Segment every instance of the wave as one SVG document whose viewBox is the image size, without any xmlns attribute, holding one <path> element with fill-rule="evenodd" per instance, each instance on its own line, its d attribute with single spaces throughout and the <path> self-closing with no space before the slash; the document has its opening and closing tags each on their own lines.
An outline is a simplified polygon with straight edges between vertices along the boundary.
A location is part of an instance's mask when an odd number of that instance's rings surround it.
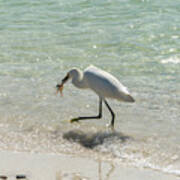
<svg viewBox="0 0 180 180">
<path fill-rule="evenodd" d="M 173 64 L 179 64 L 180 62 L 180 58 L 176 57 L 172 57 L 170 58 L 161 60 L 161 63 L 164 64 L 172 63 Z"/>
<path fill-rule="evenodd" d="M 164 150 L 157 141 L 156 137 L 152 137 L 148 140 L 137 139 L 128 135 L 118 132 L 94 132 L 96 133 L 85 132 L 78 130 L 72 130 L 63 134 L 63 138 L 71 142 L 79 144 L 85 148 L 90 149 L 101 154 L 107 153 L 112 155 L 113 159 L 117 159 L 119 161 L 131 165 L 135 166 L 133 167 L 148 168 L 154 170 L 160 171 L 165 173 L 172 174 L 179 177 L 180 175 L 180 169 L 174 165 L 179 161 L 179 155 L 174 156 L 174 152 L 165 152 Z"/>
</svg>

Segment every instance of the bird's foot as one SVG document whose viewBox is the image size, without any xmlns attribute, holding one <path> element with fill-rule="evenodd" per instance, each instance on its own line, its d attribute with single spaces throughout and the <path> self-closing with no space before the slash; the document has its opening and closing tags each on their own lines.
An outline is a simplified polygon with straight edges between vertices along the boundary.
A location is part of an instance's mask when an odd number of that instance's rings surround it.
<svg viewBox="0 0 180 180">
<path fill-rule="evenodd" d="M 110 124 L 106 124 L 106 126 L 111 132 L 115 132 L 114 126 L 113 126 Z"/>
<path fill-rule="evenodd" d="M 78 118 L 74 118 L 70 120 L 70 123 L 78 122 L 80 120 Z"/>
</svg>

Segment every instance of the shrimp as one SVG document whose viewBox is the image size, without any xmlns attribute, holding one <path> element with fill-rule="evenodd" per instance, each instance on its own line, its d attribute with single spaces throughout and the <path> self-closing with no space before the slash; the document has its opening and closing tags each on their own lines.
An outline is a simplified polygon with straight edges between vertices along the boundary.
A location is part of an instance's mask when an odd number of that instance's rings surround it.
<svg viewBox="0 0 180 180">
<path fill-rule="evenodd" d="M 63 84 L 57 84 L 56 86 L 57 90 L 56 93 L 57 95 L 59 91 L 62 97 L 63 95 Z"/>
</svg>

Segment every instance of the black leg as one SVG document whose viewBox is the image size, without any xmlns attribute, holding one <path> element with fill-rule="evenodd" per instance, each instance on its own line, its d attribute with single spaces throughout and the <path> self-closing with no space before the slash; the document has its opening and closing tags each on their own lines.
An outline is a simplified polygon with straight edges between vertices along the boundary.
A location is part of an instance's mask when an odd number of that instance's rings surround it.
<svg viewBox="0 0 180 180">
<path fill-rule="evenodd" d="M 105 99 L 104 100 L 104 101 L 108 109 L 111 113 L 112 117 L 111 124 L 112 129 L 114 129 L 114 123 L 115 115 L 111 108 Z"/>
<path fill-rule="evenodd" d="M 102 116 L 102 100 L 103 99 L 99 98 L 99 114 L 96 116 L 82 117 L 75 118 L 71 119 L 70 123 L 71 121 L 71 123 L 76 122 L 80 120 L 94 119 L 100 119 Z"/>
</svg>

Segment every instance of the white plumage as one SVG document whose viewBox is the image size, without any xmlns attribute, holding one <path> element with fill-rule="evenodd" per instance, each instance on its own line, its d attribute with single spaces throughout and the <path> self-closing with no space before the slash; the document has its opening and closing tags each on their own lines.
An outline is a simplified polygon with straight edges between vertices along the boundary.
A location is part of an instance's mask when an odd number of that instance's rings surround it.
<svg viewBox="0 0 180 180">
<path fill-rule="evenodd" d="M 85 72 L 83 72 L 76 68 L 71 69 L 67 74 L 67 75 L 62 81 L 61 85 L 57 85 L 57 88 L 61 90 L 62 92 L 63 85 L 70 77 L 72 80 L 72 84 L 79 88 L 86 89 L 90 89 L 94 91 L 99 97 L 100 101 L 99 108 L 99 114 L 98 116 L 88 117 L 79 117 L 71 120 L 71 122 L 78 121 L 84 119 L 90 119 L 101 118 L 102 114 L 102 102 L 103 100 L 110 111 L 112 115 L 112 119 L 111 124 L 112 128 L 114 125 L 114 119 L 115 115 L 105 99 L 106 98 L 111 98 L 116 99 L 120 101 L 130 102 L 134 102 L 135 101 L 125 86 L 120 83 L 120 81 L 109 73 L 102 70 L 98 68 L 93 66 L 90 66 L 83 71 Z"/>
<path fill-rule="evenodd" d="M 130 95 L 126 87 L 121 84 L 120 81 L 109 73 L 106 72 L 100 69 L 93 66 L 91 66 L 84 70 L 84 79 L 87 83 L 88 84 L 88 88 L 92 89 L 95 92 L 102 98 L 112 98 L 116 99 L 120 101 L 134 102 L 133 98 Z"/>
</svg>

